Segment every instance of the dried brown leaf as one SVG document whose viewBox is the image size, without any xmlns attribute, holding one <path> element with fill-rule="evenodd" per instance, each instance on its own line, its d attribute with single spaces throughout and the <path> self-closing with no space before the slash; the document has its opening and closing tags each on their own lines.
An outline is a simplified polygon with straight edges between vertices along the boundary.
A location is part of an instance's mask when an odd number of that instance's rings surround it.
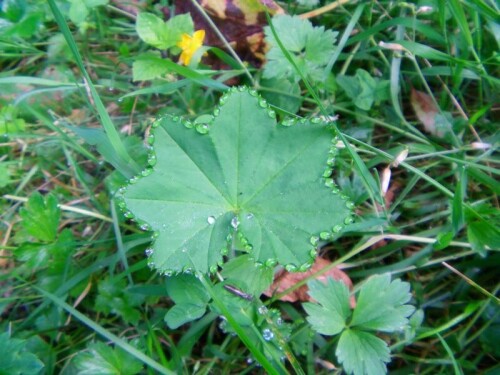
<svg viewBox="0 0 500 375">
<path fill-rule="evenodd" d="M 431 96 L 423 92 L 416 90 L 412 87 L 411 92 L 410 101 L 414 111 L 419 121 L 423 124 L 426 131 L 433 135 L 437 135 L 436 126 L 436 116 L 439 112 Z"/>
<path fill-rule="evenodd" d="M 274 281 L 270 288 L 264 292 L 265 295 L 270 297 L 274 294 L 282 293 L 304 279 L 309 277 L 313 274 L 318 272 L 331 264 L 329 260 L 317 257 L 315 262 L 311 268 L 307 272 L 299 273 L 291 273 L 284 270 L 276 274 Z M 281 301 L 294 302 L 306 302 L 311 301 L 311 297 L 308 294 L 308 289 L 307 285 L 304 285 L 279 298 Z M 339 268 L 335 267 L 315 278 L 321 281 L 325 281 L 329 277 L 343 282 L 352 290 L 353 285 L 348 275 Z M 354 297 L 351 297 L 351 306 L 355 307 L 355 301 Z"/>
</svg>

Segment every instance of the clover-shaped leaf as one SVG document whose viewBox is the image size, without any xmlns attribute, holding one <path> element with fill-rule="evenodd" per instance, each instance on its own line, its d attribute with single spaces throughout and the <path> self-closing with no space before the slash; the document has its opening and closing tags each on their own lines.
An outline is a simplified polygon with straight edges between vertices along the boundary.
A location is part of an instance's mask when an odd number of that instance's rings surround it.
<svg viewBox="0 0 500 375">
<path fill-rule="evenodd" d="M 318 118 L 307 120 L 286 119 L 278 126 L 275 113 L 255 91 L 239 87 L 221 98 L 219 107 L 214 110 L 214 116 L 201 116 L 193 123 L 174 117 L 164 117 L 154 123 L 150 140 L 155 150 L 150 156 L 151 168 L 143 171 L 142 176 L 134 178 L 118 197 L 120 206 L 126 210 L 125 217 L 134 218 L 146 229 L 152 229 L 155 233 L 154 246 L 147 252 L 155 267 L 165 273 L 195 270 L 202 272 L 214 271 L 231 248 L 250 252 L 256 261 L 272 266 L 278 263 L 286 265 L 288 270 L 305 270 L 311 265 L 320 239 L 327 240 L 353 220 L 350 215 L 353 203 L 340 193 L 330 176 L 336 151 L 334 130 Z"/>
<path fill-rule="evenodd" d="M 315 299 L 316 303 L 305 303 L 303 306 L 308 315 L 307 319 L 314 330 L 325 335 L 340 335 L 335 354 L 347 374 L 362 375 L 377 375 L 386 373 L 386 365 L 390 360 L 390 350 L 387 343 L 375 335 L 374 331 L 393 332 L 403 331 L 409 327 L 409 317 L 415 310 L 414 306 L 407 303 L 411 300 L 410 284 L 399 279 L 392 280 L 389 274 L 371 276 L 360 288 L 356 306 L 352 312 L 349 307 L 349 291 L 346 285 L 341 281 L 329 279 L 326 284 L 314 279 L 308 283 L 310 296 Z"/>
</svg>

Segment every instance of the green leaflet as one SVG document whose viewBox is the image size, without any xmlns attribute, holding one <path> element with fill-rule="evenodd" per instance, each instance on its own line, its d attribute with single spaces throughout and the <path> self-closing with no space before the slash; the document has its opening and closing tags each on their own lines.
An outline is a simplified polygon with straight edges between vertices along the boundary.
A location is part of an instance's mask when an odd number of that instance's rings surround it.
<svg viewBox="0 0 500 375">
<path fill-rule="evenodd" d="M 125 217 L 136 219 L 144 229 L 151 229 L 155 232 L 153 248 L 148 251 L 152 264 L 162 272 L 167 273 L 197 270 L 201 272 L 215 271 L 230 248 L 250 252 L 255 261 L 273 266 L 279 263 L 286 266 L 289 271 L 305 270 L 312 264 L 316 251 L 318 234 L 323 239 L 331 239 L 331 232 L 338 233 L 346 223 L 352 222 L 351 213 L 354 204 L 340 193 L 330 176 L 332 163 L 337 151 L 335 147 L 336 139 L 331 128 L 319 119 L 303 120 L 287 119 L 277 126 L 274 113 L 255 91 L 241 87 L 222 97 L 213 117 L 201 116 L 194 124 L 176 117 L 164 117 L 155 122 L 150 140 L 154 150 L 150 157 L 151 168 L 129 182 L 118 197 L 118 205 L 126 210 Z"/>
</svg>

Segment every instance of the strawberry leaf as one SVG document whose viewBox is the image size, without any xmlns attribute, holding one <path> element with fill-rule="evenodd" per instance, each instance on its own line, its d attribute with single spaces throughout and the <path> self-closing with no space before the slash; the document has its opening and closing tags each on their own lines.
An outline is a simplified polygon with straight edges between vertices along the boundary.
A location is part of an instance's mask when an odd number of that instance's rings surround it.
<svg viewBox="0 0 500 375">
<path fill-rule="evenodd" d="M 215 109 L 214 116 L 201 116 L 193 123 L 174 117 L 164 117 L 155 122 L 150 140 L 154 145 L 154 152 L 150 156 L 151 169 L 144 170 L 141 176 L 133 178 L 118 196 L 118 205 L 126 210 L 126 217 L 135 218 L 143 228 L 155 230 L 154 247 L 147 251 L 154 266 L 165 273 L 195 270 L 202 272 L 215 271 L 229 248 L 251 253 L 255 261 L 273 266 L 279 263 L 287 266 L 288 271 L 305 270 L 312 264 L 319 239 L 327 239 L 353 220 L 350 215 L 354 204 L 340 193 L 330 177 L 332 161 L 337 151 L 333 129 L 319 119 L 304 120 L 286 119 L 280 126 L 276 123 L 275 114 L 255 92 L 236 88 L 221 98 L 220 107 Z"/>
</svg>

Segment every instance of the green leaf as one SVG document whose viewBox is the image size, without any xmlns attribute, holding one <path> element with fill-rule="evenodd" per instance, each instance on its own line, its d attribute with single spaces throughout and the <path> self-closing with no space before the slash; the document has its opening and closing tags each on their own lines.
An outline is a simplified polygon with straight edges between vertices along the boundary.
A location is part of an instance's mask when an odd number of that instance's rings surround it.
<svg viewBox="0 0 500 375">
<path fill-rule="evenodd" d="M 392 281 L 389 274 L 371 276 L 363 285 L 360 290 L 357 304 L 352 317 L 351 326 L 367 330 L 377 330 L 387 332 L 402 331 L 408 323 L 408 317 L 412 314 L 415 309 L 413 306 L 405 304 L 411 299 L 410 284 L 397 279 Z"/>
<path fill-rule="evenodd" d="M 181 274 L 167 278 L 166 283 L 167 293 L 176 305 L 169 310 L 165 317 L 165 321 L 170 328 L 175 329 L 184 324 L 197 319 L 204 315 L 209 301 L 210 297 L 204 287 L 198 279 L 192 275 Z"/>
<path fill-rule="evenodd" d="M 23 219 L 22 224 L 29 234 L 42 241 L 52 241 L 56 238 L 60 216 L 60 211 L 57 199 L 55 195 L 49 194 L 45 199 L 40 193 L 36 192 L 31 195 L 31 196 L 23 208 L 20 209 L 19 213 L 22 219 Z"/>
<path fill-rule="evenodd" d="M 356 73 L 356 77 L 360 85 L 361 91 L 359 95 L 355 99 L 354 104 L 359 108 L 363 110 L 369 110 L 371 107 L 375 99 L 375 92 L 377 84 L 374 78 L 366 71 L 362 69 L 358 69 Z"/>
<path fill-rule="evenodd" d="M 334 50 L 334 45 L 338 33 L 328 30 L 323 27 L 314 27 L 310 21 L 302 19 L 297 16 L 281 15 L 273 18 L 272 23 L 284 47 L 291 55 L 295 62 L 307 76 L 311 76 L 315 80 L 322 80 L 323 69 L 327 65 Z M 263 78 L 279 78 L 288 77 L 295 81 L 299 81 L 300 77 L 281 50 L 269 26 L 265 28 L 265 35 L 271 47 L 267 55 L 267 62 L 264 68 Z"/>
<path fill-rule="evenodd" d="M 496 249 L 500 248 L 500 232 L 497 227 L 485 221 L 473 221 L 468 224 L 467 232 L 468 238 L 472 246 L 472 248 L 480 254 L 484 256 L 486 253 L 485 245 L 492 249 Z"/>
<path fill-rule="evenodd" d="M 274 91 L 263 91 L 262 95 L 270 104 L 290 113 L 294 114 L 299 110 L 303 100 L 300 93 L 300 85 L 296 82 L 291 82 L 287 79 L 283 78 L 282 79 L 272 78 L 270 79 L 265 79 L 261 80 L 260 85 L 266 88 L 270 88 Z"/>
<path fill-rule="evenodd" d="M 20 0 L 4 0 L 1 5 L 0 12 L 0 17 L 5 19 L 11 22 L 15 23 L 21 20 L 26 13 L 27 7 L 26 1 Z"/>
<path fill-rule="evenodd" d="M 206 305 L 210 299 L 209 295 L 199 280 L 194 275 L 183 274 L 185 275 L 178 275 L 170 277 L 166 280 L 166 288 L 168 294 L 176 304 L 191 304 Z"/>
<path fill-rule="evenodd" d="M 37 356 L 27 350 L 27 341 L 18 339 L 11 338 L 7 332 L 0 334 L 0 350 L 2 354 L 0 357 L 0 375 L 36 374 L 40 373 L 44 365 Z"/>
<path fill-rule="evenodd" d="M 11 178 L 10 177 L 10 173 L 7 164 L 7 163 L 2 162 L 4 163 L 0 163 L 0 188 L 3 188 L 12 182 Z"/>
<path fill-rule="evenodd" d="M 151 80 L 162 76 L 169 72 L 169 67 L 165 64 L 163 59 L 157 57 L 152 55 L 142 55 L 133 62 L 132 73 L 133 71 L 133 81 Z"/>
<path fill-rule="evenodd" d="M 68 229 L 64 229 L 56 240 L 49 243 L 41 243 L 25 242 L 15 249 L 14 253 L 17 260 L 25 262 L 28 267 L 33 268 L 43 267 L 47 269 L 54 275 L 62 275 L 67 270 L 68 264 L 67 260 L 71 255 L 75 248 L 75 242 L 72 232 Z"/>
<path fill-rule="evenodd" d="M 337 82 L 344 90 L 349 98 L 353 100 L 354 104 L 359 108 L 366 111 L 370 109 L 376 99 L 376 95 L 378 88 L 377 81 L 366 71 L 362 69 L 358 69 L 355 76 L 349 76 L 341 75 L 337 76 Z"/>
<path fill-rule="evenodd" d="M 434 250 L 441 250 L 449 246 L 452 241 L 454 236 L 454 232 L 448 231 L 441 231 L 437 236 L 436 241 L 433 245 Z"/>
<path fill-rule="evenodd" d="M 181 66 L 169 59 L 163 59 L 157 56 L 150 54 L 145 55 L 141 55 L 134 63 L 133 68 L 134 80 L 144 80 L 156 78 L 162 75 L 166 72 L 171 72 L 176 73 L 191 80 L 193 82 L 218 90 L 226 90 L 228 87 L 222 83 L 205 76 L 188 67 Z"/>
<path fill-rule="evenodd" d="M 344 75 L 339 75 L 335 78 L 339 86 L 344 90 L 346 94 L 349 98 L 354 99 L 358 96 L 361 91 L 361 88 L 359 83 L 356 77 L 352 76 Z"/>
<path fill-rule="evenodd" d="M 83 23 L 87 17 L 89 13 L 89 11 L 84 1 L 78 0 L 70 0 L 71 4 L 68 15 L 70 19 L 75 25 L 79 25 Z"/>
<path fill-rule="evenodd" d="M 341 332 L 346 326 L 346 321 L 351 313 L 349 303 L 349 291 L 345 283 L 328 278 L 326 284 L 318 280 L 314 280 L 308 283 L 309 292 L 307 293 L 319 304 L 313 303 L 305 303 L 303 306 L 308 315 L 307 319 L 312 326 L 314 330 L 322 334 L 329 335 L 335 335 Z"/>
<path fill-rule="evenodd" d="M 224 95 L 213 122 L 193 124 L 174 117 L 164 117 L 153 125 L 154 153 L 150 160 L 157 161 L 152 170 L 144 172 L 145 177 L 132 179 L 132 183 L 124 189 L 123 202 L 119 204 L 128 208 L 126 215 L 148 224 L 157 234 L 151 259 L 156 267 L 164 272 L 180 272 L 189 268 L 204 272 L 214 269 L 226 253 L 234 235 L 246 243 L 242 250 L 250 252 L 256 261 L 270 265 L 280 263 L 292 270 L 307 269 L 312 263 L 315 251 L 310 242 L 310 236 L 343 228 L 353 206 L 345 197 L 331 192 L 332 180 L 327 177 L 332 172 L 326 162 L 335 144 L 333 130 L 319 119 L 297 123 L 292 126 L 278 125 L 264 100 L 254 97 L 243 88 L 241 93 L 235 88 L 231 95 Z"/>
<path fill-rule="evenodd" d="M 193 21 L 189 14 L 182 14 L 174 17 L 165 22 L 162 19 L 151 13 L 141 12 L 137 17 L 136 26 L 136 30 L 140 38 L 145 42 L 156 48 L 164 50 L 175 46 L 180 40 L 182 34 L 192 34 L 194 29 Z"/>
<path fill-rule="evenodd" d="M 165 43 L 170 46 L 175 46 L 180 40 L 182 35 L 185 34 L 191 35 L 194 31 L 194 25 L 190 14 L 186 13 L 186 14 L 177 15 L 171 18 L 166 22 L 167 30 L 167 34 L 165 37 Z"/>
<path fill-rule="evenodd" d="M 12 105 L 5 105 L 0 110 L 0 135 L 7 135 L 13 133 L 19 133 L 24 132 L 25 128 L 25 121 L 21 118 L 17 118 L 18 114 L 18 108 Z"/>
<path fill-rule="evenodd" d="M 385 363 L 390 362 L 390 351 L 386 343 L 381 339 L 370 333 L 356 330 L 345 330 L 341 336 L 336 351 L 336 355 L 339 361 L 343 366 L 347 374 L 362 375 L 385 375 L 387 371 Z"/>
<path fill-rule="evenodd" d="M 125 321 L 133 324 L 137 324 L 141 315 L 139 311 L 136 307 L 140 306 L 143 302 L 145 297 L 143 295 L 134 293 L 129 293 L 126 287 L 126 283 L 124 279 L 119 280 L 110 278 L 99 281 L 98 290 L 99 293 L 95 301 L 95 310 L 107 314 L 113 314 L 121 316 Z"/>
<path fill-rule="evenodd" d="M 273 268 L 257 266 L 251 255 L 244 255 L 232 259 L 224 265 L 221 274 L 229 284 L 233 284 L 244 292 L 258 297 L 261 293 L 269 287 L 273 280 L 274 273 Z"/>
<path fill-rule="evenodd" d="M 136 359 L 120 348 L 113 348 L 103 343 L 97 343 L 90 346 L 89 351 L 78 354 L 73 360 L 73 364 L 77 370 L 77 374 L 91 374 L 114 375 L 118 374 L 123 375 L 134 375 L 142 371 L 143 365 Z"/>
<path fill-rule="evenodd" d="M 146 43 L 151 45 L 159 49 L 165 49 L 169 47 L 165 42 L 166 26 L 165 22 L 154 14 L 143 12 L 138 14 L 136 22 L 136 31 L 141 39 Z"/>
<path fill-rule="evenodd" d="M 164 320 L 170 329 L 176 329 L 181 326 L 192 321 L 196 320 L 200 318 L 206 313 L 207 305 L 201 306 L 193 304 L 174 305 L 167 313 Z"/>
</svg>

